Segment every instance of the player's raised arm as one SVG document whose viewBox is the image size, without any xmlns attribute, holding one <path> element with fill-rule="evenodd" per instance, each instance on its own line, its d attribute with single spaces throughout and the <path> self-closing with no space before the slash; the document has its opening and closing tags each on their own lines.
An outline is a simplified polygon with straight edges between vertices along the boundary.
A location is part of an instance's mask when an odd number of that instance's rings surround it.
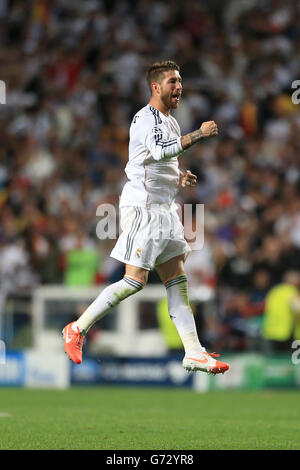
<svg viewBox="0 0 300 470">
<path fill-rule="evenodd" d="M 168 159 L 180 155 L 185 150 L 203 138 L 214 136 L 218 134 L 218 129 L 216 123 L 213 121 L 208 121 L 203 123 L 199 129 L 180 137 L 169 139 L 164 138 L 162 129 L 159 125 L 149 128 L 147 133 L 144 127 L 144 132 L 145 138 L 144 143 L 155 160 L 159 160 Z"/>
<path fill-rule="evenodd" d="M 202 123 L 201 127 L 198 129 L 181 137 L 181 143 L 183 150 L 185 150 L 197 142 L 201 139 L 207 137 L 214 136 L 218 134 L 218 129 L 216 123 L 213 121 L 209 121 Z"/>
<path fill-rule="evenodd" d="M 150 105 L 146 112 L 142 113 L 134 117 L 130 129 L 130 138 L 136 142 L 140 142 L 148 151 L 148 157 L 152 157 L 155 161 L 166 160 L 179 155 L 183 152 L 183 150 L 181 143 L 180 129 L 178 129 L 178 134 L 170 138 L 168 135 L 167 129 L 162 120 L 159 111 Z"/>
<path fill-rule="evenodd" d="M 152 128 L 150 132 L 146 136 L 145 141 L 145 145 L 154 159 L 159 160 L 169 159 L 176 156 L 180 155 L 183 151 L 181 141 L 181 137 L 176 137 L 169 139 L 164 138 L 162 129 L 157 126 Z"/>
</svg>

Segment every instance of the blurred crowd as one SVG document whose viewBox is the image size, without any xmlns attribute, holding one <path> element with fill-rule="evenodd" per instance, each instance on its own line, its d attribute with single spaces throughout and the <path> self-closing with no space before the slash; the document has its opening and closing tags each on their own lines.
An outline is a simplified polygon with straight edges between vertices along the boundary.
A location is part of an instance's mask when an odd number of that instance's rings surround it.
<svg viewBox="0 0 300 470">
<path fill-rule="evenodd" d="M 6 105 L 0 105 L 0 278 L 7 290 L 29 289 L 41 284 L 89 285 L 115 281 L 122 276 L 123 266 L 108 256 L 116 240 L 98 240 L 96 229 L 99 219 L 96 208 L 105 203 L 117 207 L 120 193 L 125 182 L 124 168 L 127 161 L 128 131 L 132 117 L 150 99 L 144 73 L 154 61 L 170 59 L 180 64 L 184 87 L 181 105 L 174 115 L 181 126 L 182 134 L 197 129 L 204 120 L 215 120 L 219 127 L 219 137 L 190 148 L 181 161 L 181 167 L 189 169 L 199 177 L 195 188 L 180 190 L 179 204 L 205 204 L 205 244 L 202 250 L 193 252 L 187 260 L 186 269 L 191 285 L 206 284 L 215 288 L 217 293 L 216 311 L 202 333 L 210 345 L 222 342 L 223 349 L 247 349 L 264 313 L 266 296 L 271 288 L 281 283 L 286 271 L 300 271 L 300 174 L 299 157 L 300 108 L 293 98 L 292 82 L 300 78 L 300 0 L 184 0 L 85 0 L 0 0 L 0 79 L 6 83 Z M 149 282 L 158 281 L 154 273 Z"/>
</svg>

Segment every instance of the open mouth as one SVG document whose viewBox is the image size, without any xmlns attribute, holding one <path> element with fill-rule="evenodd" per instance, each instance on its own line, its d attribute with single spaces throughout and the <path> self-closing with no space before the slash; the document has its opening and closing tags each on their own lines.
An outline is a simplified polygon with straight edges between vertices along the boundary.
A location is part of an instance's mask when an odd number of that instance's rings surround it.
<svg viewBox="0 0 300 470">
<path fill-rule="evenodd" d="M 178 103 L 181 95 L 179 94 L 173 94 L 172 97 L 172 99 L 176 100 Z"/>
</svg>

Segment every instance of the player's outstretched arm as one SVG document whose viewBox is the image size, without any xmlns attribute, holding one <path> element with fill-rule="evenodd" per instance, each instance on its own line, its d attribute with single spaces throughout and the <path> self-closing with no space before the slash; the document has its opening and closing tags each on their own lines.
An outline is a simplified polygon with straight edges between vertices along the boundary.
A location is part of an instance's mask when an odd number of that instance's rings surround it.
<svg viewBox="0 0 300 470">
<path fill-rule="evenodd" d="M 213 121 L 203 122 L 200 128 L 196 130 L 181 137 L 181 143 L 183 150 L 187 149 L 188 148 L 203 138 L 213 136 L 218 134 L 218 129 L 216 123 Z"/>
</svg>

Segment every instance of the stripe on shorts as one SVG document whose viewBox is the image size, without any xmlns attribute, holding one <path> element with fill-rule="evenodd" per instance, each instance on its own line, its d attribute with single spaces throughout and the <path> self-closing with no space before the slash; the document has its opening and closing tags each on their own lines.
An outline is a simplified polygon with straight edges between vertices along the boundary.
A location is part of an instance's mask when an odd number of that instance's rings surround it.
<svg viewBox="0 0 300 470">
<path fill-rule="evenodd" d="M 137 217 L 137 211 L 136 207 L 134 207 L 135 213 L 135 218 L 132 224 L 131 228 L 127 237 L 126 246 L 125 258 L 124 256 L 125 260 L 126 258 L 129 246 L 130 240 L 131 235 L 134 229 Z"/>
<path fill-rule="evenodd" d="M 136 215 L 135 219 L 127 238 L 126 248 L 126 252 L 124 258 L 125 260 L 129 260 L 131 255 L 134 238 L 135 238 L 140 226 L 142 218 L 142 212 L 140 207 L 135 207 Z"/>
</svg>

